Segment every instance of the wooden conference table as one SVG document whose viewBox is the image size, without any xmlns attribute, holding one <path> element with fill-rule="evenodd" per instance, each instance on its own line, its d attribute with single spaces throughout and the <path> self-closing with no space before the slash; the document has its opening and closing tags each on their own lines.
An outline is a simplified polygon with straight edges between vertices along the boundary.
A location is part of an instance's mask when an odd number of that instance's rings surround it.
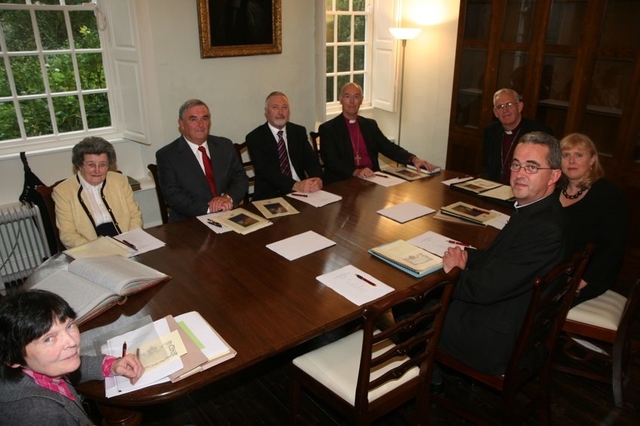
<svg viewBox="0 0 640 426">
<path fill-rule="evenodd" d="M 461 175 L 443 170 L 439 175 L 387 188 L 361 179 L 352 179 L 327 186 L 325 190 L 343 196 L 341 201 L 319 208 L 287 198 L 300 214 L 272 219 L 273 225 L 247 235 L 233 233 L 215 234 L 195 218 L 147 229 L 150 234 L 165 242 L 167 246 L 138 256 L 141 262 L 172 276 L 171 281 L 129 297 L 126 303 L 110 310 L 82 326 L 84 347 L 109 328 L 118 327 L 149 314 L 155 320 L 170 314 L 175 315 L 194 310 L 199 312 L 238 353 L 233 359 L 176 383 L 165 383 L 106 400 L 103 382 L 88 382 L 77 387 L 82 394 L 98 403 L 107 423 L 116 425 L 139 424 L 141 416 L 134 407 L 166 402 L 239 371 L 356 319 L 363 310 L 319 282 L 314 277 L 351 264 L 397 289 L 402 289 L 415 284 L 419 280 L 367 254 L 367 249 L 398 239 L 409 239 L 430 230 L 481 248 L 486 247 L 499 231 L 495 228 L 453 223 L 436 219 L 430 215 L 401 224 L 376 213 L 379 209 L 411 201 L 436 209 L 457 201 L 465 201 L 477 206 L 509 213 L 511 209 L 451 189 L 440 182 Z M 265 245 L 310 230 L 337 242 L 334 246 L 290 262 L 269 249 Z M 252 205 L 245 208 L 257 213 Z"/>
</svg>

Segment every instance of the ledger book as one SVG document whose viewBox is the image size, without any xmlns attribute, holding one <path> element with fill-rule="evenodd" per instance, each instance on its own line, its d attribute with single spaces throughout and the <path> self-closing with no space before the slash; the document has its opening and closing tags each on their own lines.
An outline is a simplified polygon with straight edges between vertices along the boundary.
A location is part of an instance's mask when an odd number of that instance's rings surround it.
<svg viewBox="0 0 640 426">
<path fill-rule="evenodd" d="M 85 258 L 76 259 L 69 264 L 68 270 L 57 270 L 35 284 L 30 288 L 46 290 L 57 294 L 67 301 L 77 314 L 76 322 L 80 324 L 85 322 L 115 305 L 124 303 L 127 296 L 143 290 L 147 288 L 171 279 L 171 277 L 150 267 L 122 256 L 109 256 L 105 257 Z"/>
</svg>

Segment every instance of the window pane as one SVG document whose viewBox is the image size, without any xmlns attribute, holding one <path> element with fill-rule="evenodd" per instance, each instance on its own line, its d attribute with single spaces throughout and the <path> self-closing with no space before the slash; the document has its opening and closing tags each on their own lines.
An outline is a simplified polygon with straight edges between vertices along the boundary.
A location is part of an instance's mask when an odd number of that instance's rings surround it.
<svg viewBox="0 0 640 426">
<path fill-rule="evenodd" d="M 11 93 L 5 66 L 4 67 L 4 62 L 0 62 L 0 97 L 10 96 L 12 94 Z"/>
<path fill-rule="evenodd" d="M 365 0 L 353 0 L 353 11 L 364 11 L 365 9 Z"/>
<path fill-rule="evenodd" d="M 365 70 L 365 46 L 360 45 L 358 46 L 354 46 L 354 70 L 362 71 Z"/>
<path fill-rule="evenodd" d="M 569 99 L 573 82 L 575 65 L 575 57 L 571 56 L 553 55 L 546 55 L 544 61 L 540 95 L 538 96 L 540 100 L 549 99 L 568 104 Z"/>
<path fill-rule="evenodd" d="M 505 16 L 503 23 L 503 31 L 502 40 L 509 42 L 517 42 L 521 43 L 530 42 L 531 36 L 532 23 L 535 9 L 535 1 L 531 0 L 508 0 L 506 5 Z"/>
<path fill-rule="evenodd" d="M 357 83 L 358 84 L 362 87 L 364 88 L 365 87 L 364 80 L 364 74 L 355 74 L 353 77 L 353 82 Z M 366 93 L 363 93 L 363 98 L 367 97 L 366 96 Z"/>
<path fill-rule="evenodd" d="M 331 46 L 327 46 L 329 47 L 326 47 L 326 73 L 333 73 L 334 71 L 334 50 L 335 48 Z"/>
<path fill-rule="evenodd" d="M 338 16 L 338 42 L 346 42 L 351 41 L 351 16 Z"/>
<path fill-rule="evenodd" d="M 36 2 L 42 4 L 49 5 L 58 5 L 60 4 L 60 0 L 39 0 Z M 32 3 L 36 3 L 35 1 L 32 1 Z"/>
<path fill-rule="evenodd" d="M 334 77 L 331 76 L 326 78 L 326 102 L 328 103 L 337 101 L 338 100 L 334 98 Z"/>
<path fill-rule="evenodd" d="M 92 53 L 88 54 L 77 54 L 78 67 L 83 71 L 80 74 L 81 85 L 83 90 L 106 88 L 106 83 L 102 59 L 102 55 L 99 53 Z"/>
<path fill-rule="evenodd" d="M 76 90 L 76 85 L 74 77 L 73 65 L 71 59 L 71 55 L 65 54 L 59 55 L 49 55 L 44 57 L 47 65 L 47 71 L 50 89 L 53 93 Z"/>
<path fill-rule="evenodd" d="M 85 95 L 83 99 L 84 99 L 86 115 L 87 116 L 88 128 L 93 129 L 103 127 L 111 126 L 111 119 L 107 94 L 105 93 L 99 93 L 97 94 Z"/>
<path fill-rule="evenodd" d="M 346 72 L 351 71 L 351 46 L 340 46 L 336 49 L 338 50 L 338 67 L 337 72 Z"/>
<path fill-rule="evenodd" d="M 335 34 L 334 30 L 335 22 L 335 16 L 333 15 L 327 15 L 326 18 L 326 43 L 331 43 L 335 42 Z"/>
<path fill-rule="evenodd" d="M 552 2 L 546 40 L 546 44 L 578 46 L 583 26 L 587 4 L 587 0 L 578 0 L 570 2 L 562 0 L 554 0 Z"/>
<path fill-rule="evenodd" d="M 600 46 L 607 47 L 635 50 L 640 43 L 640 25 L 638 25 L 638 18 L 640 15 L 640 2 L 636 0 L 608 0 L 606 3 L 606 9 L 601 33 Z"/>
<path fill-rule="evenodd" d="M 0 24 L 3 30 L 7 46 L 8 51 L 32 51 L 36 49 L 36 44 L 34 38 L 30 15 L 28 11 L 16 11 L 4 10 L 0 12 Z"/>
<path fill-rule="evenodd" d="M 67 49 L 69 48 L 68 37 L 63 11 L 36 11 L 37 20 L 40 36 L 42 46 L 44 50 L 54 50 Z"/>
<path fill-rule="evenodd" d="M 621 112 L 625 98 L 628 92 L 632 71 L 632 62 L 609 60 L 596 60 L 592 77 L 592 82 L 587 101 L 588 107 L 593 106 L 597 107 L 610 108 Z"/>
<path fill-rule="evenodd" d="M 73 11 L 69 13 L 70 16 L 72 32 L 76 49 L 85 48 L 99 48 L 101 47 L 99 35 L 97 27 L 97 22 L 94 16 L 93 12 L 87 12 Z"/>
<path fill-rule="evenodd" d="M 41 99 L 20 101 L 20 107 L 22 112 L 23 122 L 27 137 L 51 134 L 53 130 L 50 120 L 49 109 L 46 100 Z"/>
<path fill-rule="evenodd" d="M 486 49 L 479 49 L 465 48 L 462 54 L 459 90 L 456 103 L 456 125 L 478 128 L 479 125 L 482 102 L 484 72 L 487 54 Z"/>
<path fill-rule="evenodd" d="M 488 40 L 490 25 L 492 6 L 491 1 L 485 0 L 468 0 L 467 7 L 465 16 L 464 39 L 471 39 Z"/>
<path fill-rule="evenodd" d="M 350 82 L 351 82 L 351 76 L 349 75 L 340 75 L 342 76 L 338 76 L 338 85 L 337 87 L 338 93 L 344 85 Z"/>
<path fill-rule="evenodd" d="M 361 15 L 358 16 L 354 16 L 354 42 L 364 42 L 365 40 L 366 21 L 365 16 Z"/>
<path fill-rule="evenodd" d="M 526 67 L 528 60 L 528 55 L 526 52 L 516 51 L 503 51 L 500 56 L 500 61 L 498 67 L 498 75 L 497 86 L 498 88 L 507 87 L 512 88 L 522 95 L 525 87 Z"/>
<path fill-rule="evenodd" d="M 65 4 L 68 5 L 80 5 L 87 2 L 87 0 L 65 0 Z"/>
<path fill-rule="evenodd" d="M 18 124 L 13 103 L 9 102 L 2 102 L 0 105 L 0 140 L 16 139 L 20 138 L 20 133 Z"/>
<path fill-rule="evenodd" d="M 336 10 L 341 11 L 349 11 L 349 0 L 337 0 L 336 3 Z"/>
<path fill-rule="evenodd" d="M 40 64 L 38 58 L 33 56 L 10 57 L 10 62 L 16 88 L 18 95 L 39 94 L 44 92 L 44 85 L 42 79 Z"/>
<path fill-rule="evenodd" d="M 63 97 L 54 97 L 52 101 L 56 119 L 58 130 L 61 133 L 73 131 L 82 130 L 83 126 L 80 111 L 78 98 L 75 96 L 67 96 Z"/>
</svg>

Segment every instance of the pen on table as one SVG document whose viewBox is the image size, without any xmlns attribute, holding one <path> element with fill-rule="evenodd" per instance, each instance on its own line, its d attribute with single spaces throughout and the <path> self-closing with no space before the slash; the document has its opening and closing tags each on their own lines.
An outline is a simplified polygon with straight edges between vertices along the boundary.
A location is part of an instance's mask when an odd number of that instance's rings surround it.
<svg viewBox="0 0 640 426">
<path fill-rule="evenodd" d="M 373 282 L 371 281 L 359 274 L 356 274 L 356 277 L 370 285 L 376 287 L 377 285 Z"/>
<path fill-rule="evenodd" d="M 211 224 L 212 225 L 217 227 L 221 227 L 222 226 L 221 224 L 217 222 L 212 220 L 213 219 L 207 219 L 207 223 Z"/>
<path fill-rule="evenodd" d="M 127 352 L 127 345 L 126 340 L 124 343 L 123 341 L 122 350 L 122 357 L 124 358 L 126 356 Z"/>
<path fill-rule="evenodd" d="M 376 173 L 374 173 L 374 175 L 380 177 L 384 178 L 388 178 L 388 176 L 384 174 Z"/>
<path fill-rule="evenodd" d="M 470 247 L 470 244 L 465 243 L 453 240 L 448 240 L 447 239 L 448 243 L 458 245 L 465 247 Z"/>
<path fill-rule="evenodd" d="M 130 248 L 137 251 L 138 250 L 136 246 L 128 241 L 123 239 L 122 242 L 124 244 Z"/>
<path fill-rule="evenodd" d="M 291 193 L 290 195 L 294 196 L 307 198 L 308 196 L 308 195 L 296 193 Z"/>
</svg>

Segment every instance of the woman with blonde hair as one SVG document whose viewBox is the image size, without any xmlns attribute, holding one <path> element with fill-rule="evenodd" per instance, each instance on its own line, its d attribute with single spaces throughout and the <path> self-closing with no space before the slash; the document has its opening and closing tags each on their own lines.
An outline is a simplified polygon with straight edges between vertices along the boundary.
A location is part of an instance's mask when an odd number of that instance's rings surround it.
<svg viewBox="0 0 640 426">
<path fill-rule="evenodd" d="M 604 172 L 599 160 L 595 144 L 588 136 L 578 133 L 573 133 L 564 137 L 560 142 L 562 157 L 561 165 L 563 174 L 558 194 L 567 216 L 567 235 L 570 252 L 576 251 L 590 242 L 596 243 L 596 247 L 573 302 L 574 305 L 596 297 L 605 292 L 616 280 L 622 264 L 627 226 L 626 206 L 620 189 L 604 177 Z"/>
</svg>

